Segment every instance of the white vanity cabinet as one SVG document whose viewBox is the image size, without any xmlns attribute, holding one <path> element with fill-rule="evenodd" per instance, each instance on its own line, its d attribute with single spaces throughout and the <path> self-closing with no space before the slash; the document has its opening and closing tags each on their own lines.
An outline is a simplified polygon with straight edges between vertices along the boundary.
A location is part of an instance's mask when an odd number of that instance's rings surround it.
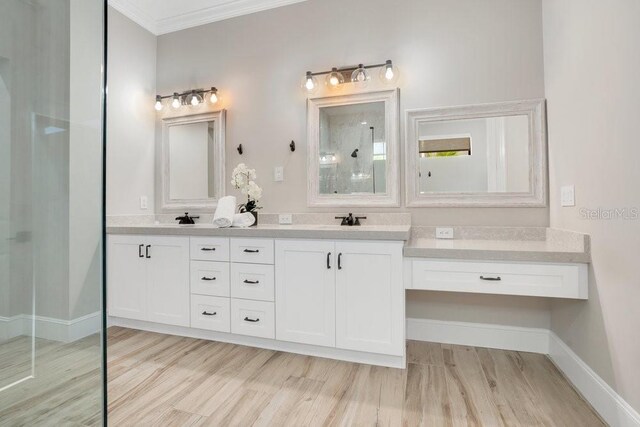
<svg viewBox="0 0 640 427">
<path fill-rule="evenodd" d="M 189 237 L 162 236 L 109 235 L 108 240 L 107 276 L 108 280 L 108 315 L 113 316 L 180 326 L 190 326 L 189 295 Z"/>
<path fill-rule="evenodd" d="M 280 340 L 333 347 L 340 349 L 399 356 L 404 355 L 404 287 L 402 279 L 402 242 L 338 241 L 294 240 L 276 240 L 276 338 Z"/>
</svg>

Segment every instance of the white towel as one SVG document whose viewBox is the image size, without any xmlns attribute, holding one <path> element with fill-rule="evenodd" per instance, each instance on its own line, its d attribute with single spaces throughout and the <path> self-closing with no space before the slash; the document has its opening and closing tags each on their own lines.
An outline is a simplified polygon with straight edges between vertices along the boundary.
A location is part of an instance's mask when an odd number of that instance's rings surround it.
<svg viewBox="0 0 640 427">
<path fill-rule="evenodd" d="M 234 216 L 236 209 L 236 197 L 232 196 L 226 196 L 219 199 L 213 220 L 214 224 L 221 228 L 229 227 L 232 225 Z"/>
<path fill-rule="evenodd" d="M 248 212 L 243 213 L 235 214 L 233 220 L 232 227 L 249 227 L 253 225 L 255 221 L 255 218 L 252 213 Z"/>
</svg>

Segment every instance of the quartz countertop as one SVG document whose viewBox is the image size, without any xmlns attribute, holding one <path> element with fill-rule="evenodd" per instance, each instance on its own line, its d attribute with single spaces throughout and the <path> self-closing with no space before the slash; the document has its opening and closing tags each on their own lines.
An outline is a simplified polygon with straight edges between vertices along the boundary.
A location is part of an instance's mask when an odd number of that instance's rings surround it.
<svg viewBox="0 0 640 427">
<path fill-rule="evenodd" d="M 289 238 L 320 239 L 384 240 L 395 241 L 409 241 L 411 225 L 377 225 L 345 226 L 325 224 L 305 224 L 295 225 L 261 224 L 255 227 L 238 227 L 220 228 L 210 224 L 181 225 L 175 224 L 144 224 L 140 225 L 127 225 L 107 226 L 106 230 L 108 234 L 167 235 L 238 237 Z"/>
<path fill-rule="evenodd" d="M 404 246 L 404 256 L 409 257 L 437 258 L 483 260 L 572 263 L 590 263 L 590 253 L 588 245 L 568 245 L 556 239 L 550 240 L 448 240 L 429 238 L 413 238 Z"/>
</svg>

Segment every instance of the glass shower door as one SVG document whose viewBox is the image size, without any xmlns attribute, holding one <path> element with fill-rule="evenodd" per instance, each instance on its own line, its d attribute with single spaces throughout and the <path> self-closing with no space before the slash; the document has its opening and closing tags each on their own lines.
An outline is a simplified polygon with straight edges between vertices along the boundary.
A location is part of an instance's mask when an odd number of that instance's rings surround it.
<svg viewBox="0 0 640 427">
<path fill-rule="evenodd" d="M 0 426 L 99 425 L 103 424 L 103 342 L 102 266 L 103 210 L 102 204 L 104 9 L 104 0 L 1 0 L 0 5 Z"/>
</svg>

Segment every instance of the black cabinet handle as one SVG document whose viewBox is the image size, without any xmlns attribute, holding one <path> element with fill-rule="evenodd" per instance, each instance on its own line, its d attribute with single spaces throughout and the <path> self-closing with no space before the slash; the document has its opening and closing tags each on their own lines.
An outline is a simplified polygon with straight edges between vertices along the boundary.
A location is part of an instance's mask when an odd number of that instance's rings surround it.
<svg viewBox="0 0 640 427">
<path fill-rule="evenodd" d="M 480 276 L 480 279 L 486 281 L 501 281 L 501 277 L 500 276 L 494 277 L 490 277 Z"/>
<path fill-rule="evenodd" d="M 331 269 L 330 259 L 331 253 L 332 252 L 328 252 L 327 255 L 326 264 L 327 262 L 327 269 Z"/>
<path fill-rule="evenodd" d="M 147 259 L 150 259 L 151 257 L 149 253 L 149 249 L 151 248 L 151 245 L 147 245 L 145 249 L 145 255 Z"/>
<path fill-rule="evenodd" d="M 204 276 L 200 279 L 203 281 L 212 281 L 216 280 L 216 277 L 208 277 Z"/>
<path fill-rule="evenodd" d="M 244 282 L 246 284 L 259 284 L 259 281 L 252 281 L 245 279 Z"/>
<path fill-rule="evenodd" d="M 202 250 L 200 251 L 215 251 L 216 249 L 217 248 L 212 248 L 204 247 L 200 249 Z"/>
<path fill-rule="evenodd" d="M 258 249 L 254 250 L 250 249 L 244 249 L 244 252 L 247 253 L 259 253 L 259 250 Z"/>
<path fill-rule="evenodd" d="M 342 253 L 339 253 L 338 256 L 338 269 L 341 270 L 342 268 L 341 261 Z"/>
<path fill-rule="evenodd" d="M 258 318 L 254 319 L 248 318 L 250 317 L 246 317 L 245 316 L 244 321 L 249 322 L 255 323 L 260 321 L 260 319 Z"/>
<path fill-rule="evenodd" d="M 206 311 L 204 311 L 203 310 L 202 315 L 207 316 L 213 316 L 217 315 L 217 312 L 214 312 L 210 313 Z"/>
<path fill-rule="evenodd" d="M 139 257 L 142 258 L 145 256 L 142 253 L 142 249 L 144 246 L 144 244 L 140 244 L 139 247 Z"/>
</svg>

